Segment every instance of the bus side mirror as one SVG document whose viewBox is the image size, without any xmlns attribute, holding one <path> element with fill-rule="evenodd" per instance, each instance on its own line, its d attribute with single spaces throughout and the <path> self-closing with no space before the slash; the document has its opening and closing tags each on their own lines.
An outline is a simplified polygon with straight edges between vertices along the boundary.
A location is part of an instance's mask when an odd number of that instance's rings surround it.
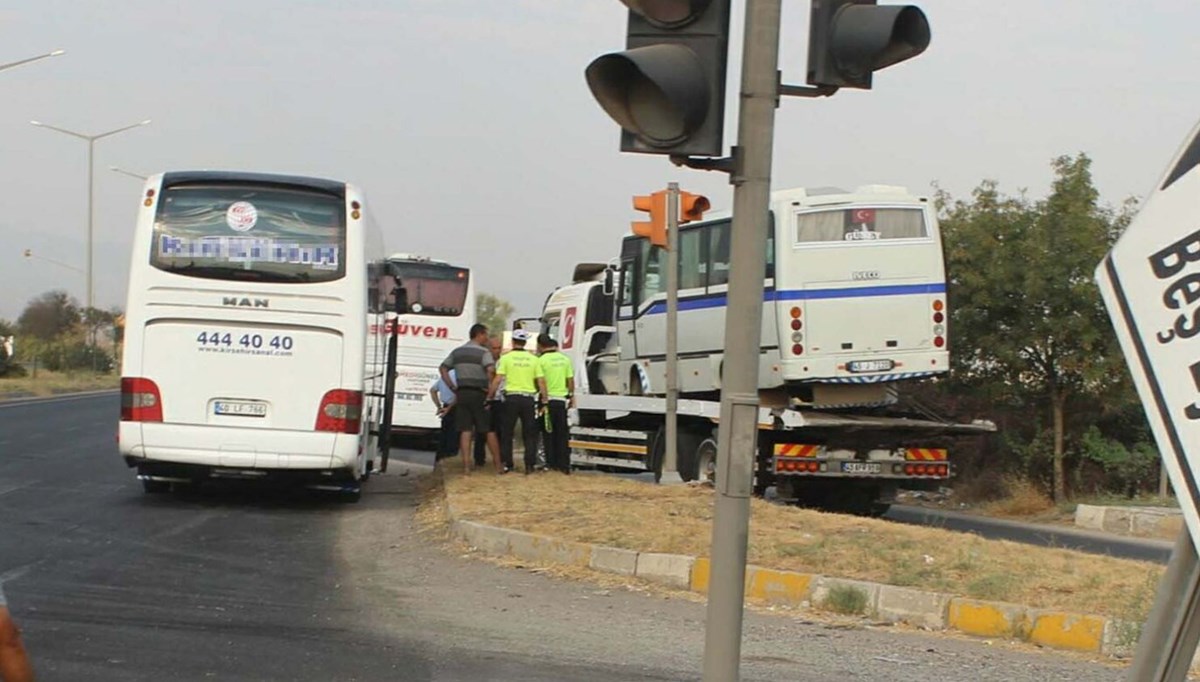
<svg viewBox="0 0 1200 682">
<path fill-rule="evenodd" d="M 606 296 L 613 296 L 615 289 L 615 272 L 613 268 L 609 267 L 604 270 L 604 278 L 602 286 L 602 293 Z"/>
<path fill-rule="evenodd" d="M 407 313 L 409 309 L 408 297 L 406 288 L 399 286 L 394 291 L 394 312 L 399 315 L 402 315 Z"/>
</svg>

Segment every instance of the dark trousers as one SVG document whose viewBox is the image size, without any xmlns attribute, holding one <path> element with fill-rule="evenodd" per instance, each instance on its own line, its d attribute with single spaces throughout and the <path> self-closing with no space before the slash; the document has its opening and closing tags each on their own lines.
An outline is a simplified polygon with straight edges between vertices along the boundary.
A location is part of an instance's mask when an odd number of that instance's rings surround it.
<svg viewBox="0 0 1200 682">
<path fill-rule="evenodd" d="M 569 429 L 567 403 L 564 401 L 551 399 L 547 407 L 549 417 L 548 422 L 549 430 L 543 432 L 543 440 L 547 467 L 565 473 L 570 473 Z"/>
<path fill-rule="evenodd" d="M 474 461 L 477 466 L 483 466 L 486 462 L 486 448 L 487 432 L 478 432 L 474 433 L 473 454 Z M 499 439 L 500 434 L 502 402 L 498 401 L 493 401 L 488 404 L 488 414 L 489 432 L 496 432 Z M 511 456 L 509 460 L 506 464 L 511 468 Z"/>
<path fill-rule="evenodd" d="M 508 394 L 505 398 L 503 427 L 500 433 L 502 459 L 506 466 L 512 466 L 513 458 L 513 443 L 517 421 L 521 422 L 525 450 L 524 457 L 526 472 L 532 472 L 536 464 L 538 441 L 538 426 L 535 411 L 535 402 L 534 397 Z"/>
<path fill-rule="evenodd" d="M 459 431 L 455 422 L 454 408 L 452 406 L 441 418 L 441 428 L 438 435 L 437 450 L 437 456 L 440 457 L 452 456 L 458 453 L 459 447 Z"/>
</svg>

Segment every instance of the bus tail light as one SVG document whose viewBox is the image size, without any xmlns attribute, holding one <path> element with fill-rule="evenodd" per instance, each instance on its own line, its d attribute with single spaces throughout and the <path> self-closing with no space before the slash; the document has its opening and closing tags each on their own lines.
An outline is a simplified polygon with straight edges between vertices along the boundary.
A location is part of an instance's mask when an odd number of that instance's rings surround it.
<svg viewBox="0 0 1200 682">
<path fill-rule="evenodd" d="M 362 415 L 363 396 L 362 392 L 343 389 L 335 389 L 327 392 L 322 398 L 316 421 L 315 430 L 320 431 L 350 434 L 359 434 Z"/>
<path fill-rule="evenodd" d="M 158 386 L 149 379 L 137 377 L 122 377 L 121 382 L 121 421 L 142 422 L 163 422 L 161 394 Z"/>
</svg>

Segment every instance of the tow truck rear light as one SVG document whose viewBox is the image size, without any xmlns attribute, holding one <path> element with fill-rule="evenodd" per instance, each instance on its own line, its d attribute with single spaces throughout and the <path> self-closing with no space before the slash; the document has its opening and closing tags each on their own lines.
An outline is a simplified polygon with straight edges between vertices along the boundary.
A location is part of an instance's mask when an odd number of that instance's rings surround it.
<svg viewBox="0 0 1200 682">
<path fill-rule="evenodd" d="M 358 434 L 361 426 L 363 396 L 362 392 L 343 389 L 335 389 L 327 392 L 323 397 L 320 404 L 316 421 L 315 430 L 319 431 L 352 434 Z"/>
<path fill-rule="evenodd" d="M 941 299 L 936 299 L 931 303 L 934 311 L 932 318 L 934 325 L 933 329 L 934 335 L 933 344 L 938 348 L 944 347 L 946 342 L 945 335 L 945 328 L 942 323 L 946 320 L 944 312 L 945 304 Z"/>
<path fill-rule="evenodd" d="M 121 382 L 121 421 L 142 422 L 163 422 L 161 394 L 157 385 L 149 379 L 137 377 L 122 377 Z"/>
</svg>

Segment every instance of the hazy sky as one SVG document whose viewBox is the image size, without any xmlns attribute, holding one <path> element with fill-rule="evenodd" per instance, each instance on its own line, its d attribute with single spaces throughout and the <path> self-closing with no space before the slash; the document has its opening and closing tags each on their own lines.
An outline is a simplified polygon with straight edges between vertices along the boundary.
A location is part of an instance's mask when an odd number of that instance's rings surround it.
<svg viewBox="0 0 1200 682">
<path fill-rule="evenodd" d="M 619 154 L 617 128 L 592 100 L 582 74 L 590 59 L 623 46 L 625 8 L 615 0 L 208 0 L 201 2 L 0 0 L 0 64 L 64 47 L 69 54 L 0 73 L 0 317 L 14 319 L 32 296 L 55 287 L 84 299 L 82 275 L 23 255 L 23 249 L 82 268 L 86 228 L 86 142 L 29 125 L 30 118 L 90 134 L 151 118 L 153 124 L 96 143 L 96 299 L 99 306 L 123 305 L 130 241 L 140 182 L 107 170 L 111 164 L 143 174 L 172 169 L 215 168 L 299 173 L 349 180 L 364 187 L 391 250 L 420 253 L 473 266 L 479 288 L 511 300 L 522 314 L 534 314 L 554 286 L 567 282 L 575 262 L 610 260 L 634 218 L 629 196 L 659 189 L 672 179 L 727 209 L 731 192 L 722 175 L 674 168 L 661 157 Z M 1200 113 L 1195 27 L 1200 24 L 1200 1 L 923 1 L 934 38 L 925 55 L 877 74 L 873 91 L 846 91 L 826 100 L 785 99 L 777 115 L 774 187 L 896 183 L 925 193 L 933 182 L 964 196 L 985 177 L 998 180 L 1006 191 L 1046 192 L 1052 156 L 1087 151 L 1105 202 L 1145 194 Z M 804 82 L 808 1 L 784 0 L 781 66 L 786 82 Z M 734 144 L 742 3 L 737 1 L 725 143 Z"/>
</svg>

